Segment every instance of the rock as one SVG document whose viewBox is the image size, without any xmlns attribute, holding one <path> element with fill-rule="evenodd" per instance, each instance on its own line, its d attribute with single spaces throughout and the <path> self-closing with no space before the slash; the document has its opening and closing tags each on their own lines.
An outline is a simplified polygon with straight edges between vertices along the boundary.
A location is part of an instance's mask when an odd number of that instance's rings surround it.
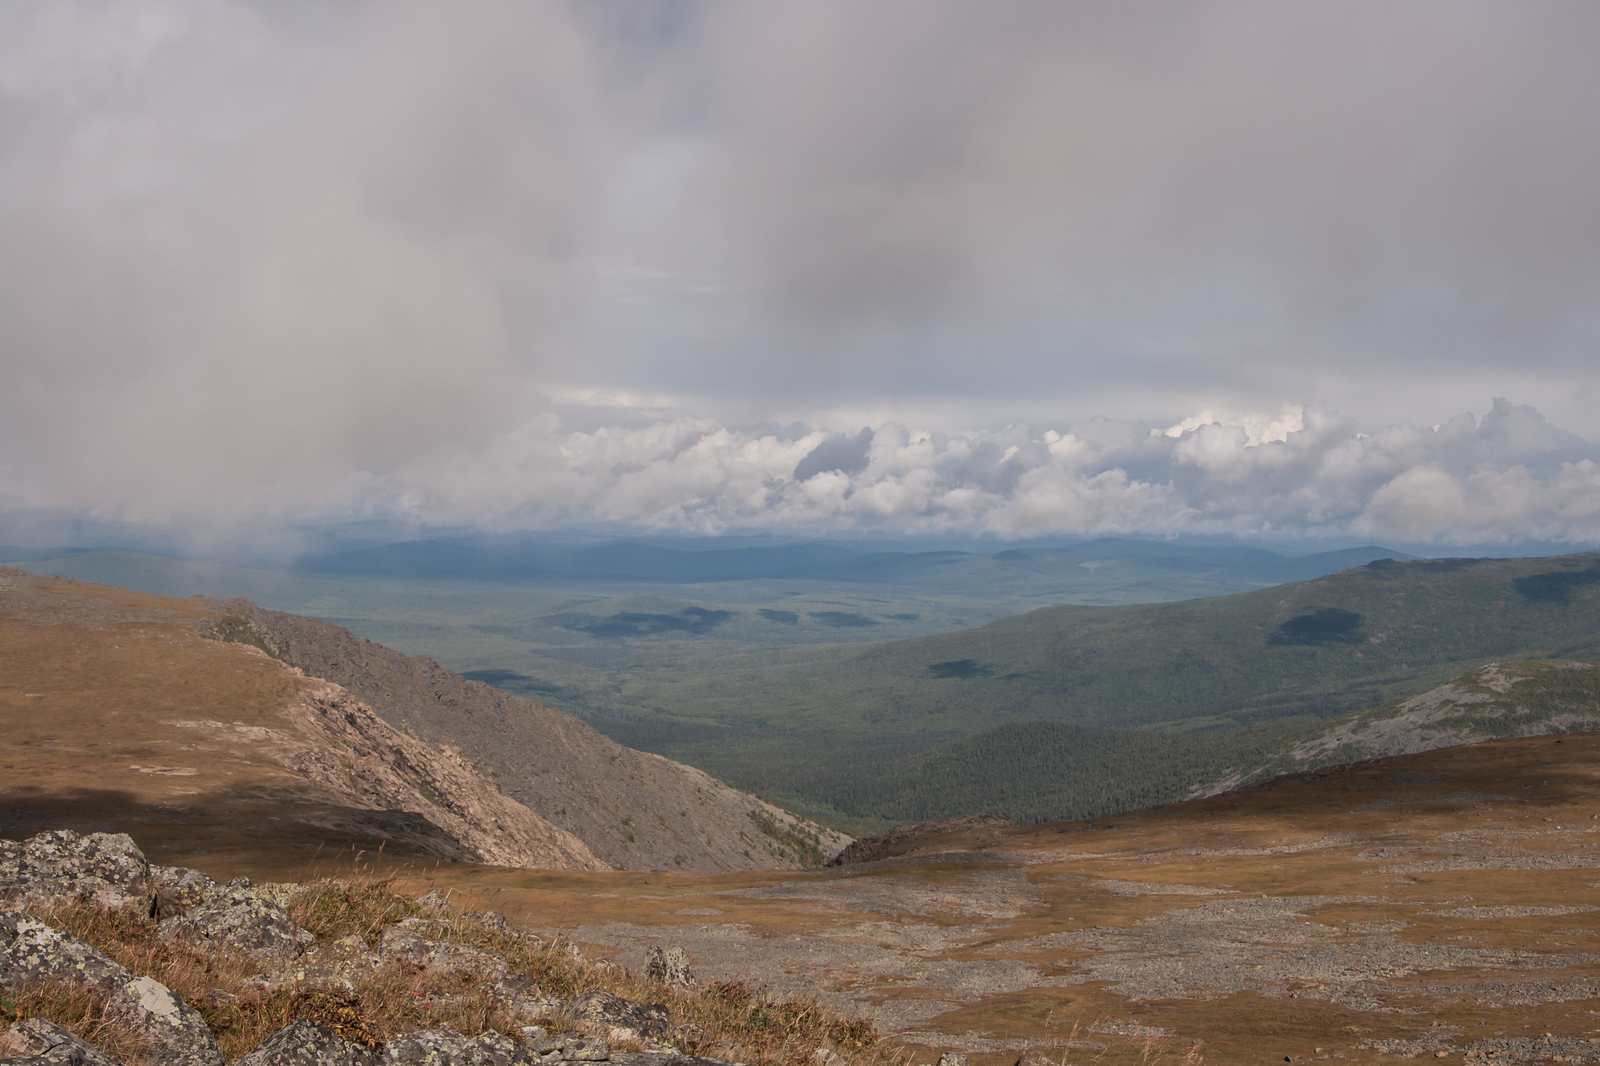
<svg viewBox="0 0 1600 1066">
<path fill-rule="evenodd" d="M 1025 1049 L 1014 1066 L 1056 1066 L 1053 1060 L 1048 1058 L 1038 1051 L 1033 1049 Z"/>
<path fill-rule="evenodd" d="M 965 1054 L 953 1052 L 947 1052 L 940 1055 L 937 1066 L 968 1066 L 968 1060 Z"/>
<path fill-rule="evenodd" d="M 818 1047 L 811 1055 L 809 1061 L 815 1066 L 846 1066 L 846 1060 L 835 1051 L 825 1047 Z"/>
<path fill-rule="evenodd" d="M 690 971 L 686 954 L 682 946 L 663 950 L 659 945 L 651 948 L 648 954 L 645 972 L 647 978 L 670 986 L 690 988 L 695 982 Z"/>
<path fill-rule="evenodd" d="M 483 912 L 465 912 L 463 916 L 472 920 L 487 931 L 513 937 L 521 936 L 509 923 L 502 913 L 486 911 Z"/>
<path fill-rule="evenodd" d="M 151 870 L 144 856 L 127 834 L 96 833 L 84 835 L 68 830 L 56 830 L 34 836 L 20 845 L 8 841 L 0 851 L 0 900 L 19 906 L 40 907 L 90 900 L 107 907 L 146 906 L 151 888 Z"/>
<path fill-rule="evenodd" d="M 267 991 L 285 988 L 295 988 L 307 991 L 352 990 L 355 982 L 372 974 L 381 964 L 379 957 L 368 951 L 365 941 L 360 936 L 348 936 L 337 940 L 314 944 L 291 966 L 255 977 L 249 982 L 255 987 Z"/>
<path fill-rule="evenodd" d="M 207 903 L 185 915 L 161 922 L 161 930 L 164 937 L 210 942 L 257 953 L 291 958 L 298 955 L 315 940 L 315 936 L 295 923 L 281 906 L 259 897 L 247 887 L 229 887 Z"/>
<path fill-rule="evenodd" d="M 434 890 L 417 897 L 416 902 L 423 907 L 443 911 L 449 911 L 454 909 L 445 895 L 436 890 Z"/>
<path fill-rule="evenodd" d="M 200 871 L 179 867 L 152 867 L 152 889 L 155 899 L 152 913 L 155 917 L 166 918 L 185 914 L 194 909 L 209 904 L 226 891 L 219 883 Z"/>
<path fill-rule="evenodd" d="M 278 1031 L 265 1039 L 253 1050 L 236 1061 L 232 1066 L 372 1066 L 377 1056 L 365 1047 L 345 1040 L 325 1025 L 309 1020 L 301 1020 Z"/>
<path fill-rule="evenodd" d="M 384 1066 L 522 1066 L 540 1061 L 530 1048 L 492 1030 L 470 1040 L 449 1029 L 435 1029 L 405 1034 L 392 1040 L 385 1046 L 379 1061 Z"/>
<path fill-rule="evenodd" d="M 669 1026 L 668 1008 L 663 1004 L 640 1004 L 602 990 L 594 989 L 572 1001 L 567 1008 L 568 1015 L 576 1019 L 603 1023 L 616 1028 L 629 1029 L 639 1036 L 666 1036 Z"/>
<path fill-rule="evenodd" d="M 0 1062 L 12 1066 L 119 1066 L 116 1062 L 67 1030 L 43 1019 L 29 1018 L 18 1022 L 3 1034 L 4 1041 L 0 1043 L 0 1055 L 22 1050 L 25 1056 L 0 1058 Z"/>
<path fill-rule="evenodd" d="M 607 1061 L 612 1057 L 609 1045 L 597 1037 L 581 1032 L 564 1032 L 529 1044 L 529 1050 L 543 1062 L 584 1062 Z"/>
<path fill-rule="evenodd" d="M 141 1030 L 150 1038 L 163 1063 L 175 1066 L 222 1066 L 223 1058 L 214 1038 L 201 1015 L 163 985 L 149 977 L 136 977 L 87 943 L 71 937 L 19 912 L 0 912 L 0 988 L 12 989 L 33 981 L 56 981 L 93 988 L 107 996 L 109 1014 Z"/>
<path fill-rule="evenodd" d="M 508 972 L 507 960 L 500 954 L 473 946 L 431 937 L 422 932 L 431 924 L 425 921 L 407 920 L 398 925 L 385 928 L 379 945 L 378 955 L 384 962 L 405 959 L 417 965 L 442 971 L 470 971 L 491 982 L 504 979 Z"/>
</svg>

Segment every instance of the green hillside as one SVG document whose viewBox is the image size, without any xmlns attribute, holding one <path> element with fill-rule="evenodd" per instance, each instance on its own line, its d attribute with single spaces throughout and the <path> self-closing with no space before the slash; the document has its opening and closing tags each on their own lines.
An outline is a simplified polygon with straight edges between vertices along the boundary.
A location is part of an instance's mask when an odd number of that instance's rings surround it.
<svg viewBox="0 0 1600 1066">
<path fill-rule="evenodd" d="M 1215 792 L 1289 772 L 1492 739 L 1600 728 L 1600 664 L 1564 661 L 1508 661 L 1481 667 L 1424 692 L 1331 721 L 1298 721 L 1180 735 L 1043 721 L 1007 722 L 920 754 L 888 762 L 871 774 L 838 770 L 811 778 L 808 791 L 811 801 L 825 803 L 836 819 L 869 830 L 885 823 L 933 819 L 985 810 L 1004 810 L 1019 824 L 1107 815 Z"/>
<path fill-rule="evenodd" d="M 681 661 L 675 668 L 637 677 L 594 707 L 596 724 L 622 741 L 693 763 L 741 787 L 824 802 L 819 780 L 833 769 L 870 767 L 1008 722 L 1035 720 L 1173 732 L 1252 727 L 1297 719 L 1336 717 L 1421 691 L 1492 660 L 1594 657 L 1600 650 L 1600 556 L 1590 554 L 1541 559 L 1382 561 L 1309 581 L 1225 597 L 1132 607 L 1049 607 L 970 630 L 867 646 Z"/>
</svg>

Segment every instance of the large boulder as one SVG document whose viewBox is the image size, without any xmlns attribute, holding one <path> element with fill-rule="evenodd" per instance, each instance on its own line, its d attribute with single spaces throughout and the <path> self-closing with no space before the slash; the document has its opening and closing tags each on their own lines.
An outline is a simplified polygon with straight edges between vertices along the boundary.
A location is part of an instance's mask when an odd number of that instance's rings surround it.
<svg viewBox="0 0 1600 1066">
<path fill-rule="evenodd" d="M 116 1062 L 66 1029 L 42 1019 L 30 1018 L 17 1022 L 0 1036 L 0 1055 L 11 1056 L 0 1058 L 0 1064 L 7 1066 L 121 1066 Z"/>
<path fill-rule="evenodd" d="M 139 1029 L 150 1039 L 162 1062 L 178 1066 L 222 1066 L 224 1060 L 215 1039 L 201 1015 L 168 988 L 149 977 L 137 977 L 87 943 L 64 934 L 20 912 L 0 911 L 0 989 L 10 990 L 32 982 L 58 982 L 92 988 L 106 997 L 109 1015 Z"/>
<path fill-rule="evenodd" d="M 231 948 L 284 958 L 294 958 L 315 942 L 315 935 L 296 924 L 282 906 L 257 896 L 250 888 L 232 887 L 224 890 L 209 901 L 181 916 L 161 922 L 162 936 L 225 945 Z"/>
<path fill-rule="evenodd" d="M 40 834 L 22 843 L 0 840 L 0 902 L 19 907 L 49 907 L 87 899 L 106 907 L 147 906 L 151 891 L 151 869 L 142 852 L 127 834 L 97 833 L 82 835 L 67 829 Z"/>
<path fill-rule="evenodd" d="M 611 1026 L 614 1040 L 666 1036 L 669 1026 L 669 1014 L 665 1004 L 641 1004 L 599 989 L 593 989 L 568 1004 L 567 1013 L 573 1018 Z"/>
<path fill-rule="evenodd" d="M 374 1052 L 358 1044 L 345 1040 L 328 1027 L 315 1021 L 301 1020 L 277 1031 L 235 1062 L 232 1066 L 372 1066 L 377 1057 Z"/>
</svg>

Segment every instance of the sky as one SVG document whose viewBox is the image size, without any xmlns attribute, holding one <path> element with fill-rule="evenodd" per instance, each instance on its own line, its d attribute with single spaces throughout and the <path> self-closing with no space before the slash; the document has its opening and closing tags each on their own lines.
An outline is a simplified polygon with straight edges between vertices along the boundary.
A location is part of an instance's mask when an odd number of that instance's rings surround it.
<svg viewBox="0 0 1600 1066">
<path fill-rule="evenodd" d="M 594 527 L 708 534 L 750 530 L 985 535 L 1205 534 L 1438 544 L 1600 544 L 1600 5 L 1587 2 L 968 2 L 873 0 L 771 4 L 725 2 L 20 0 L 0 7 L 0 527 L 43 515 L 227 530 L 385 518 L 498 531 Z"/>
</svg>

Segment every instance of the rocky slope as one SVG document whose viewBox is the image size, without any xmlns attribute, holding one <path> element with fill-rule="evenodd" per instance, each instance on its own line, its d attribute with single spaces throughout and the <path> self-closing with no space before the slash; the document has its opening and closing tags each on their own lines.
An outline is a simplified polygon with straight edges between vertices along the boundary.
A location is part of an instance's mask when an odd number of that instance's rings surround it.
<svg viewBox="0 0 1600 1066">
<path fill-rule="evenodd" d="M 389 845 L 416 857 L 522 867 L 608 869 L 582 842 L 504 794 L 455 749 L 422 741 L 386 723 L 347 691 L 246 647 L 204 639 L 195 629 L 216 622 L 197 605 L 0 569 L 0 795 L 0 831 L 25 828 L 30 818 L 164 824 L 170 835 L 186 835 L 188 849 L 204 853 L 217 835 L 238 849 L 285 839 L 296 845 Z"/>
<path fill-rule="evenodd" d="M 1576 661 L 1517 661 L 1489 664 L 1419 694 L 1335 720 L 1315 736 L 1297 743 L 1260 765 L 1238 768 L 1221 778 L 1196 788 L 1193 796 L 1215 795 L 1246 782 L 1284 773 L 1512 737 L 1539 736 L 1600 728 L 1600 665 Z"/>
<path fill-rule="evenodd" d="M 603 986 L 568 995 L 545 993 L 540 986 L 582 987 L 617 971 L 590 966 L 575 949 L 513 930 L 500 914 L 455 911 L 441 896 L 411 901 L 387 891 L 387 883 L 220 884 L 197 870 L 152 865 L 128 835 L 50 831 L 21 843 L 0 840 L 0 1018 L 15 1023 L 0 1033 L 0 1061 L 31 1066 L 117 1066 L 118 1059 L 139 1066 L 300 1066 L 315 1062 L 347 1066 L 530 1066 L 535 1063 L 608 1062 L 628 1066 L 725 1066 L 725 1060 L 695 1056 L 703 1046 L 733 1047 L 693 1020 L 706 1012 L 681 956 L 662 953 L 646 978 L 611 983 L 660 994 L 668 1003 L 632 1001 Z M 362 933 L 330 937 L 364 923 Z"/>
<path fill-rule="evenodd" d="M 460 676 L 424 656 L 409 657 L 323 621 L 263 610 L 246 600 L 208 601 L 218 618 L 213 631 L 224 640 L 251 644 L 315 677 L 337 683 L 371 706 L 385 721 L 430 743 L 450 745 L 492 777 L 505 793 L 582 840 L 594 854 L 617 868 L 712 871 L 818 865 L 844 848 L 851 839 L 718 782 L 697 769 L 619 745 L 575 717 Z"/>
</svg>

